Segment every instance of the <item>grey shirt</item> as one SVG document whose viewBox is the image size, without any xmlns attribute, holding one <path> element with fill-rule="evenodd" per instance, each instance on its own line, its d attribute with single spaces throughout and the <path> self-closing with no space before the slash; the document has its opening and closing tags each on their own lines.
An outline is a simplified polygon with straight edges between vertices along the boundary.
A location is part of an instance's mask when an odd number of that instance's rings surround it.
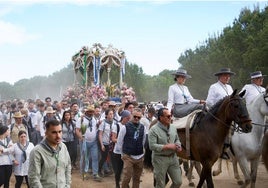
<svg viewBox="0 0 268 188">
<path fill-rule="evenodd" d="M 169 143 L 173 143 L 177 144 L 181 146 L 181 145 L 177 132 L 176 128 L 172 125 L 170 125 L 169 129 L 162 124 L 158 121 L 158 123 L 151 128 L 148 135 L 149 146 L 152 151 L 152 155 L 169 155 L 173 153 L 175 153 L 175 151 L 169 150 L 163 150 L 164 145 L 168 144 Z"/>
</svg>

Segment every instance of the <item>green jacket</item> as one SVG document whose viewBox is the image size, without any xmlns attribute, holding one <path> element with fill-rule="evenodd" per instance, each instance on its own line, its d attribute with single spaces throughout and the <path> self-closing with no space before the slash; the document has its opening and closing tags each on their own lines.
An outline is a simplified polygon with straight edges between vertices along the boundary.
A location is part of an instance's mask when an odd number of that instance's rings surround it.
<svg viewBox="0 0 268 188">
<path fill-rule="evenodd" d="M 169 130 L 163 125 L 158 121 L 158 123 L 152 127 L 151 128 L 149 131 L 148 135 L 149 147 L 152 151 L 152 155 L 170 155 L 173 153 L 175 153 L 175 151 L 167 150 L 162 150 L 164 145 L 168 144 L 169 143 L 173 143 L 181 145 L 177 132 L 176 128 L 172 125 L 170 125 Z"/>
<path fill-rule="evenodd" d="M 30 156 L 28 176 L 29 180 L 30 188 L 70 188 L 71 184 L 71 163 L 68 151 L 64 143 L 59 144 L 59 150 L 57 154 L 46 147 L 40 143 L 31 151 Z"/>
</svg>

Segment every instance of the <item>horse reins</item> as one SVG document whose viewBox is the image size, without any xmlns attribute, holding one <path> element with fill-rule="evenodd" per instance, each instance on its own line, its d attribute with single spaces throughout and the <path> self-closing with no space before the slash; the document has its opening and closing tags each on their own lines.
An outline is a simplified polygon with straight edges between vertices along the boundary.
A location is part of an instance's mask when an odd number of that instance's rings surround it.
<svg viewBox="0 0 268 188">
<path fill-rule="evenodd" d="M 224 125 L 228 127 L 227 128 L 233 127 L 234 129 L 234 131 L 238 132 L 242 132 L 240 127 L 236 127 L 234 123 L 233 123 L 230 125 L 227 124 L 221 120 L 209 111 L 206 112 L 208 113 L 215 119 Z M 240 100 L 238 99 L 229 99 L 228 104 L 226 105 L 230 105 L 230 102 L 233 100 Z"/>
</svg>

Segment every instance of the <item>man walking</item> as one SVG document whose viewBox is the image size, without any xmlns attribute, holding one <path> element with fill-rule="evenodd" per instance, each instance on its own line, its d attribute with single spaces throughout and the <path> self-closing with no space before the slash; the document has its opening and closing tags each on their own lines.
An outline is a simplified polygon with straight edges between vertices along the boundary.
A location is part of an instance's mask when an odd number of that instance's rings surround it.
<svg viewBox="0 0 268 188">
<path fill-rule="evenodd" d="M 28 174 L 30 187 L 33 188 L 49 187 L 66 188 L 70 188 L 71 184 L 71 162 L 68 151 L 65 145 L 61 142 L 62 136 L 62 127 L 59 122 L 60 121 L 54 120 L 50 120 L 44 125 L 46 126 L 45 135 L 45 139 L 31 151 L 30 155 L 29 164 L 29 169 Z"/>
<path fill-rule="evenodd" d="M 140 177 L 142 173 L 143 169 L 144 146 L 145 141 L 146 137 L 146 130 L 143 124 L 139 123 L 142 116 L 142 110 L 137 108 L 133 111 L 132 115 L 132 119 L 126 125 L 121 127 L 118 138 L 118 145 L 121 149 L 122 157 L 122 159 L 124 163 L 123 167 L 123 171 L 122 188 L 127 188 L 129 187 L 129 183 L 131 178 L 133 179 L 132 186 L 132 188 L 139 188 L 140 182 Z"/>
<path fill-rule="evenodd" d="M 149 142 L 149 146 L 152 151 L 152 162 L 154 169 L 154 176 L 156 183 L 155 188 L 165 188 L 166 173 L 168 173 L 170 178 L 171 178 L 172 182 L 171 188 L 178 188 L 182 185 L 181 172 L 179 162 L 176 153 L 181 151 L 181 144 L 175 127 L 171 125 L 171 114 L 168 108 L 161 108 L 158 112 L 158 123 L 149 130 L 148 138 Z"/>
</svg>

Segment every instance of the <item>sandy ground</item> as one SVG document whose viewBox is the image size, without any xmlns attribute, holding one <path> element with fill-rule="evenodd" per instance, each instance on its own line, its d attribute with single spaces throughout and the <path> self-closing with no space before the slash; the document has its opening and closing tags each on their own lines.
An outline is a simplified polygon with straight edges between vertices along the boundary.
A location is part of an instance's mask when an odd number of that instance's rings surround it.
<svg viewBox="0 0 268 188">
<path fill-rule="evenodd" d="M 84 180 L 84 182 L 79 174 L 79 170 L 73 172 L 72 177 L 72 188 L 115 188 L 114 177 L 113 175 L 103 178 L 103 182 L 96 182 L 91 178 L 88 180 Z M 219 176 L 215 177 L 213 177 L 214 184 L 216 188 L 226 188 L 224 187 L 231 188 L 235 188 L 239 187 L 236 182 L 236 181 L 233 177 L 232 163 L 228 162 L 228 169 L 226 163 L 224 162 L 222 166 L 223 167 L 223 171 Z M 262 162 L 260 162 L 258 170 L 258 172 L 256 184 L 256 188 L 267 188 L 268 186 L 268 173 L 265 168 Z M 153 174 L 150 172 L 145 170 L 141 178 L 142 182 L 140 187 L 143 188 L 153 188 Z M 189 187 L 187 178 L 183 175 L 183 183 L 181 187 L 182 188 L 184 188 Z M 195 179 L 192 179 L 196 186 L 197 185 L 199 178 L 195 170 L 194 171 L 194 175 Z M 14 177 L 12 176 L 10 187 L 14 187 Z M 243 179 L 243 176 L 241 172 L 240 170 L 240 174 Z M 27 187 L 24 184 L 23 187 Z M 216 168 L 214 165 L 214 169 Z M 170 186 L 165 186 L 168 187 Z"/>
</svg>

